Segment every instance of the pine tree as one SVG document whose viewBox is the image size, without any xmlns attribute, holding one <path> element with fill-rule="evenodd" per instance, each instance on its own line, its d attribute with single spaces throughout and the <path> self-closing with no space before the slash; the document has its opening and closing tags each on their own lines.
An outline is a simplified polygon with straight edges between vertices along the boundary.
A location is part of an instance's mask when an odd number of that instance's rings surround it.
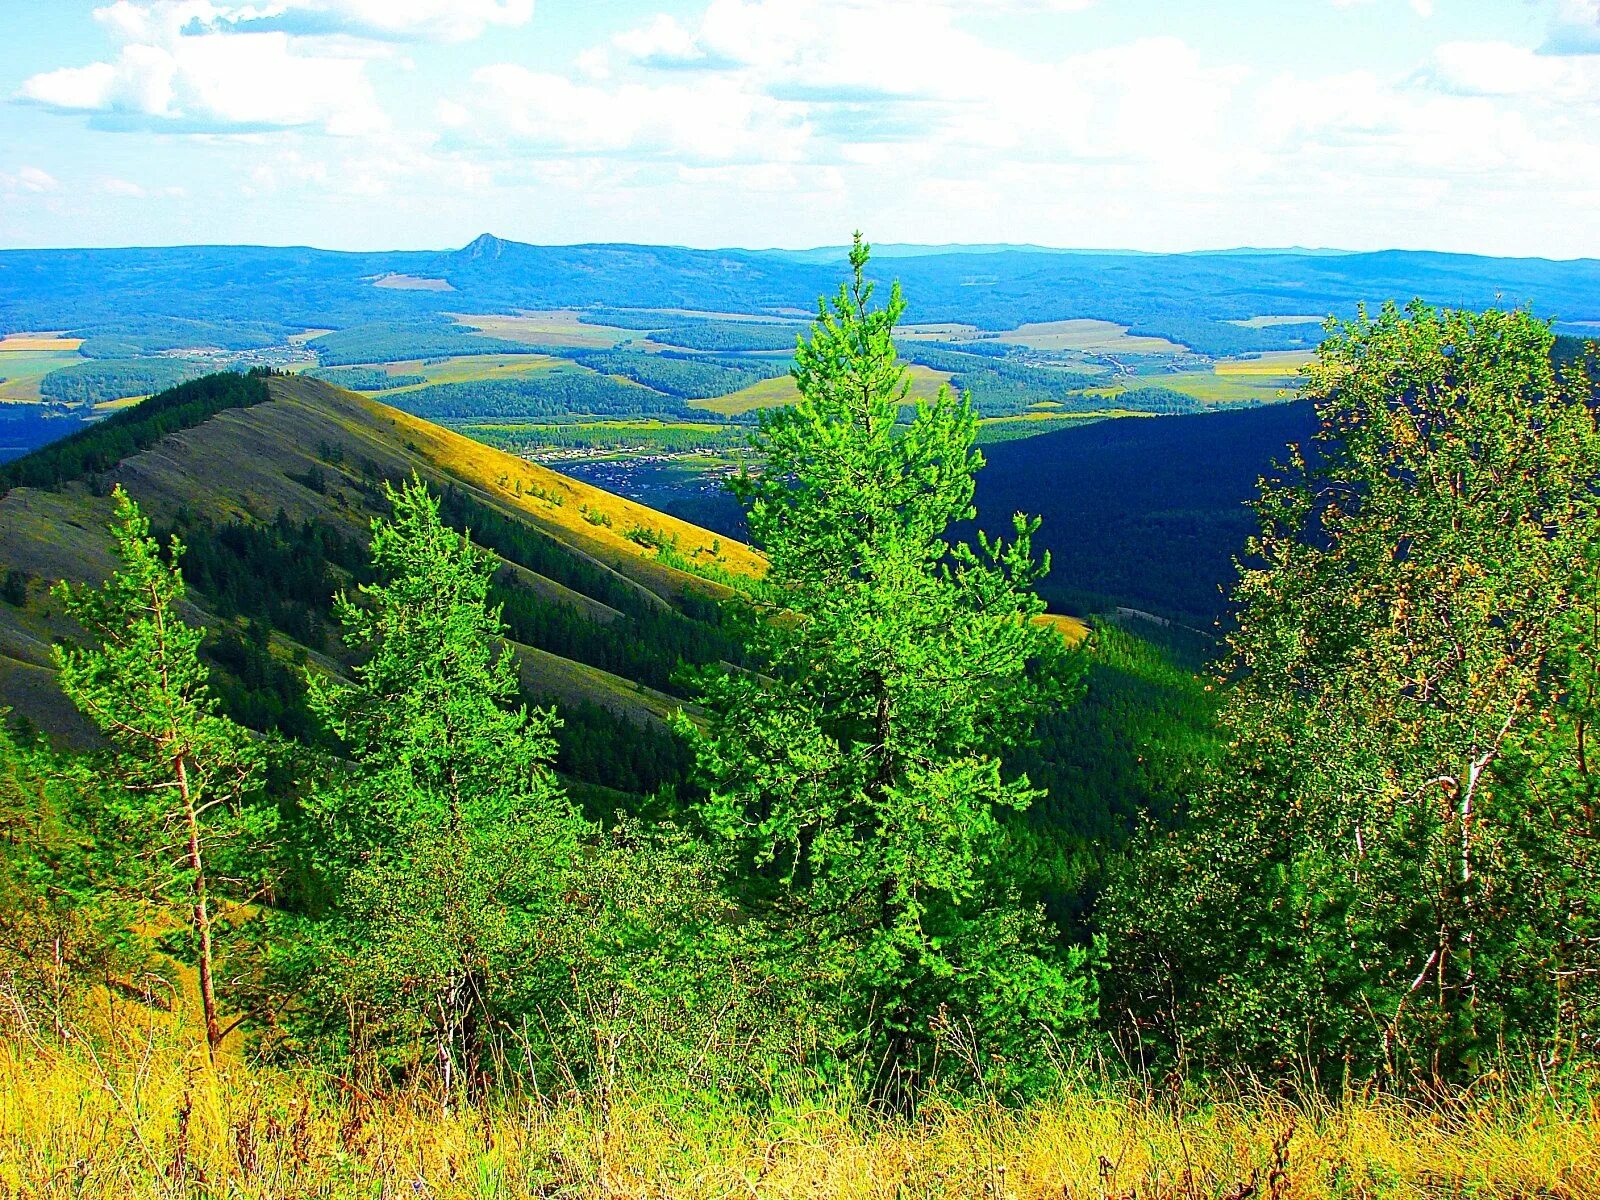
<svg viewBox="0 0 1600 1200">
<path fill-rule="evenodd" d="M 205 631 L 180 619 L 186 589 L 178 567 L 183 545 L 174 537 L 165 563 L 136 503 L 119 487 L 114 491 L 116 547 L 121 566 L 99 590 L 60 583 L 54 591 L 67 611 L 92 637 L 89 646 L 57 646 L 55 657 L 63 690 L 119 749 L 111 767 L 122 788 L 115 801 L 124 809 L 114 816 L 124 828 L 136 828 L 145 841 L 134 861 L 145 864 L 147 890 L 161 905 L 184 904 L 198 978 L 208 1050 L 213 1055 L 228 1031 L 222 1027 L 216 985 L 219 921 L 212 904 L 219 897 L 241 902 L 256 899 L 267 884 L 259 872 L 259 857 L 277 822 L 272 808 L 250 802 L 261 785 L 263 756 L 249 732 L 220 715 L 198 652 Z"/>
<path fill-rule="evenodd" d="M 751 533 L 772 564 L 762 592 L 768 604 L 747 623 L 755 669 L 706 677 L 703 698 L 711 723 L 697 746 L 708 823 L 743 848 L 762 897 L 786 922 L 790 961 L 829 1002 L 850 1044 L 895 1088 L 932 1062 L 935 1028 L 975 1030 L 985 1053 L 1012 1057 L 1088 1016 L 1093 1004 L 1081 953 L 1055 954 L 1041 915 L 1017 902 L 1004 870 L 1001 813 L 1024 809 L 1038 795 L 1025 778 L 1007 777 L 1001 757 L 1027 735 L 1040 707 L 1063 702 L 1076 683 L 1076 668 L 1057 635 L 1034 620 L 1044 608 L 1030 588 L 1048 566 L 1032 559 L 1030 539 L 1038 523 L 1017 516 L 1011 542 L 951 543 L 948 527 L 972 516 L 975 416 L 970 397 L 945 390 L 902 425 L 910 383 L 892 339 L 905 305 L 897 285 L 879 309 L 865 274 L 869 251 L 858 235 L 850 257 L 853 278 L 820 313 L 792 371 L 801 395 L 793 406 L 764 416 L 752 442 L 760 469 L 740 474 L 733 488 L 748 510 Z"/>
<path fill-rule="evenodd" d="M 520 705 L 517 661 L 504 643 L 500 611 L 487 602 L 495 558 L 441 523 L 437 500 L 415 479 L 398 490 L 384 486 L 394 516 L 373 522 L 372 556 L 379 581 L 335 602 L 348 644 L 365 649 L 349 685 L 313 676 L 310 704 L 346 745 L 358 771 L 329 788 L 319 804 L 330 838 L 328 862 L 339 893 L 339 941 L 333 981 L 343 1001 L 365 1017 L 367 1037 L 401 1051 L 417 1036 L 427 1037 L 448 1083 L 463 1069 L 475 1081 L 500 1018 L 536 1007 L 542 991 L 565 977 L 559 909 L 581 825 L 553 776 L 555 716 Z"/>
</svg>

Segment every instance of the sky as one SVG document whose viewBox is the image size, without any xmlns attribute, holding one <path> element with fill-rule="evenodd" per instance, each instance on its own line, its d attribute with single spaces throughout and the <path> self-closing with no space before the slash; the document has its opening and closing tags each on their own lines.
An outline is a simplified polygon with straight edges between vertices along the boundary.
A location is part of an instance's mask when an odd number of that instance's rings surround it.
<svg viewBox="0 0 1600 1200">
<path fill-rule="evenodd" d="M 455 247 L 483 232 L 534 243 L 625 241 L 712 247 L 837 246 L 859 227 L 875 242 L 998 242 L 1165 251 L 1251 246 L 1397 247 L 1554 258 L 1600 257 L 1600 0 L 529 0 L 5 0 L 0 57 L 0 248 L 253 242 L 367 250 Z"/>
</svg>

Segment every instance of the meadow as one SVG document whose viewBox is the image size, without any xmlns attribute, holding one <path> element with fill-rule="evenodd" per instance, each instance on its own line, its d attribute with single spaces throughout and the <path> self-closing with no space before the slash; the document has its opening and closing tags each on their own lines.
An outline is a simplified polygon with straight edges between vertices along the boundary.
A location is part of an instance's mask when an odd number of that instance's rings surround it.
<svg viewBox="0 0 1600 1200">
<path fill-rule="evenodd" d="M 766 1095 L 744 1101 L 622 1070 L 601 1094 L 505 1092 L 466 1102 L 415 1086 L 396 1088 L 309 1065 L 262 1066 L 235 1048 L 213 1065 L 179 1024 L 143 1009 L 110 1028 L 52 1030 L 14 1009 L 0 1051 L 0 1195 L 87 1200 L 166 1200 L 179 1197 L 426 1197 L 436 1200 L 539 1197 L 800 1200 L 985 1197 L 1000 1200 L 1433 1200 L 1501 1197 L 1588 1200 L 1600 1195 L 1600 1108 L 1594 1100 L 1495 1085 L 1428 1110 L 1385 1097 L 1304 1098 L 1244 1085 L 1217 1085 L 1210 1094 L 1174 1094 L 1092 1063 L 1065 1067 L 1056 1093 L 1019 1109 L 990 1098 L 929 1095 L 912 1115 L 874 1109 L 843 1085 L 773 1085 Z"/>
<path fill-rule="evenodd" d="M 44 376 L 55 370 L 85 361 L 78 353 L 76 343 L 62 341 L 57 348 L 51 348 L 46 339 L 8 339 L 0 343 L 0 401 L 36 402 L 41 399 L 40 384 Z"/>
</svg>

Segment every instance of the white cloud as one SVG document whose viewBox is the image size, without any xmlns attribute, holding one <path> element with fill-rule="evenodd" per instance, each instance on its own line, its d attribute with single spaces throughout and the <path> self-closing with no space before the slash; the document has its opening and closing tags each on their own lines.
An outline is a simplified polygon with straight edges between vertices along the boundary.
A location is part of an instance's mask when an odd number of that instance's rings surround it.
<svg viewBox="0 0 1600 1200">
<path fill-rule="evenodd" d="M 133 127 L 190 131 L 314 127 L 335 135 L 372 133 L 387 124 L 365 73 L 366 58 L 338 41 L 300 39 L 285 31 L 252 26 L 247 33 L 218 22 L 229 12 L 203 0 L 163 0 L 144 4 L 119 0 L 94 14 L 119 45 L 113 59 L 31 75 L 20 85 L 18 98 L 60 111 L 93 114 L 107 127 Z"/>
<path fill-rule="evenodd" d="M 143 198 L 148 194 L 145 188 L 134 182 L 118 177 L 108 177 L 100 180 L 100 188 L 109 195 L 127 198 Z"/>
<path fill-rule="evenodd" d="M 39 194 L 57 191 L 61 185 L 51 174 L 36 166 L 23 164 L 15 173 L 0 172 L 0 192 Z"/>
<path fill-rule="evenodd" d="M 781 161 L 795 156 L 806 131 L 783 106 L 728 79 L 703 79 L 658 86 L 580 83 L 558 74 L 531 71 L 517 64 L 501 64 L 478 69 L 466 98 L 441 105 L 440 116 L 453 143 L 494 144 L 511 149 L 584 155 L 607 154 L 680 157 L 687 161 Z"/>
<path fill-rule="evenodd" d="M 1588 63 L 1542 55 L 1531 49 L 1503 42 L 1457 42 L 1444 43 L 1435 49 L 1430 63 L 1419 73 L 1418 79 L 1443 91 L 1464 95 L 1491 96 L 1545 96 L 1553 100 L 1580 100 L 1592 91 L 1593 84 L 1600 74 Z"/>
</svg>

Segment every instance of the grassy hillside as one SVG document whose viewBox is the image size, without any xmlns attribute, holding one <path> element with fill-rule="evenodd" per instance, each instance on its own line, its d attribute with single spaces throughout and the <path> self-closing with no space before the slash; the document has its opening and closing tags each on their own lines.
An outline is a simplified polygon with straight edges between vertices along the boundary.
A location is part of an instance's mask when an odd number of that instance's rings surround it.
<svg viewBox="0 0 1600 1200">
<path fill-rule="evenodd" d="M 13 478 L 45 486 L 14 486 L 0 501 L 0 567 L 8 583 L 0 611 L 0 701 L 59 738 L 81 739 L 87 731 L 51 685 L 49 645 L 70 632 L 47 596 L 47 583 L 61 578 L 98 581 L 109 571 L 109 488 L 121 482 L 160 528 L 178 532 L 190 548 L 185 564 L 229 704 L 249 723 L 307 735 L 300 704 L 301 662 L 336 670 L 345 652 L 326 626 L 331 592 L 362 580 L 369 522 L 384 509 L 380 484 L 417 473 L 446 497 L 446 512 L 506 561 L 496 588 L 518 648 L 529 698 L 563 705 L 565 766 L 602 784 L 646 788 L 670 773 L 672 748 L 661 719 L 679 704 L 670 678 L 679 656 L 702 662 L 728 651 L 711 599 L 729 591 L 718 579 L 758 575 L 763 561 L 745 546 L 313 378 L 277 376 L 264 380 L 265 398 L 219 411 L 189 411 L 189 422 L 64 473 L 42 458 L 14 464 Z M 105 443 L 111 427 L 86 432 Z"/>
</svg>

